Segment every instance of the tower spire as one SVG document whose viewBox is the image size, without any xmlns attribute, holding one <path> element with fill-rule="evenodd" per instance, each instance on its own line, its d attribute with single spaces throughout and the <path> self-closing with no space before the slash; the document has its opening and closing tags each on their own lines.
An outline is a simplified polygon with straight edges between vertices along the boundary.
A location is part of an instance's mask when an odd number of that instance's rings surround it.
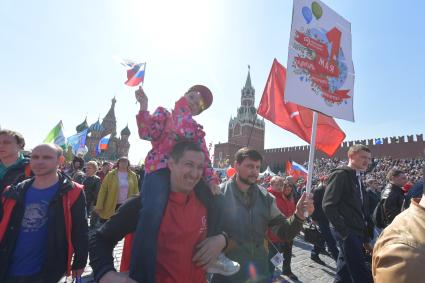
<svg viewBox="0 0 425 283">
<path fill-rule="evenodd" d="M 245 88 L 250 88 L 252 87 L 250 73 L 250 66 L 248 63 L 248 73 L 245 85 Z"/>
</svg>

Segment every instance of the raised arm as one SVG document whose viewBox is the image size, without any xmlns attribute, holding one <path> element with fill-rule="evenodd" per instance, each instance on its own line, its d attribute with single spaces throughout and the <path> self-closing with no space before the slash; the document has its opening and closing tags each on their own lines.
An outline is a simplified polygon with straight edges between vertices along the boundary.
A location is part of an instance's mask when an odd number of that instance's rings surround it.
<svg viewBox="0 0 425 283">
<path fill-rule="evenodd" d="M 141 87 L 135 92 L 136 100 L 140 102 L 140 108 L 139 112 L 136 116 L 136 120 L 138 128 L 139 138 L 149 141 L 154 141 L 159 140 L 164 132 L 166 124 L 167 118 L 171 115 L 166 109 L 162 107 L 158 107 L 155 112 L 151 116 L 147 109 L 148 107 L 148 99 Z"/>
</svg>

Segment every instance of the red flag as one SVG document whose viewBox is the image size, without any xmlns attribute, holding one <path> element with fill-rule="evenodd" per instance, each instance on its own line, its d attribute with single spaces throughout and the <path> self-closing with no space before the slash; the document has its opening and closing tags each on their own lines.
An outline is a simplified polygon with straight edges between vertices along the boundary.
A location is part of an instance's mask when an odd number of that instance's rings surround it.
<svg viewBox="0 0 425 283">
<path fill-rule="evenodd" d="M 308 143 L 310 143 L 311 138 L 313 110 L 312 110 L 296 104 L 284 101 L 284 95 L 286 79 L 286 70 L 275 58 L 263 93 L 257 113 L 280 127 L 289 131 L 295 134 Z M 333 118 L 320 113 L 318 113 L 318 120 L 316 138 L 316 148 L 324 152 L 331 157 L 339 147 L 345 137 L 345 133 L 341 130 Z"/>
</svg>

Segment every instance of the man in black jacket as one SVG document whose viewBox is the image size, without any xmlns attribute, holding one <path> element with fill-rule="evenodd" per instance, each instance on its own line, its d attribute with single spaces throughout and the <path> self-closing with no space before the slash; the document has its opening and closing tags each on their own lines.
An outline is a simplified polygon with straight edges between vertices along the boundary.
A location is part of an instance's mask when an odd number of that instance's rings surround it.
<svg viewBox="0 0 425 283">
<path fill-rule="evenodd" d="M 0 133 L 0 196 L 4 189 L 8 186 L 17 182 L 23 181 L 24 179 L 29 177 L 31 173 L 29 169 L 29 158 L 21 154 L 21 152 L 25 145 L 25 141 L 23 137 L 20 133 L 14 131 L 8 130 L 1 130 Z M 0 203 L 0 220 L 2 215 L 1 202 Z"/>
<path fill-rule="evenodd" d="M 73 276 L 81 276 L 87 262 L 88 248 L 88 230 L 87 226 L 85 197 L 81 186 L 73 182 L 66 176 L 58 172 L 59 162 L 63 150 L 51 144 L 43 144 L 34 148 L 31 158 L 31 168 L 35 177 L 14 185 L 6 190 L 2 199 L 4 214 L 0 221 L 0 282 L 13 283 L 57 283 L 64 274 L 72 269 Z M 73 255 L 73 262 L 71 267 L 71 259 Z"/>
<path fill-rule="evenodd" d="M 381 194 L 381 199 L 385 200 L 383 205 L 384 211 L 384 216 L 385 226 L 388 226 L 401 211 L 405 200 L 404 192 L 402 188 L 407 182 L 407 178 L 404 172 L 396 168 L 392 168 L 387 174 L 387 179 L 389 182 Z"/>
<path fill-rule="evenodd" d="M 361 183 L 360 174 L 366 170 L 371 159 L 371 152 L 365 145 L 357 144 L 350 147 L 348 151 L 348 157 L 349 161 L 348 166 L 337 167 L 330 175 L 328 181 L 328 185 L 325 191 L 322 205 L 325 213 L 332 225 L 335 238 L 340 249 L 337 262 L 337 271 L 334 282 L 373 283 L 371 271 L 367 268 L 364 258 L 364 249 L 371 251 L 370 239 L 367 232 L 367 224 L 369 220 L 368 203 L 365 188 Z"/>
</svg>

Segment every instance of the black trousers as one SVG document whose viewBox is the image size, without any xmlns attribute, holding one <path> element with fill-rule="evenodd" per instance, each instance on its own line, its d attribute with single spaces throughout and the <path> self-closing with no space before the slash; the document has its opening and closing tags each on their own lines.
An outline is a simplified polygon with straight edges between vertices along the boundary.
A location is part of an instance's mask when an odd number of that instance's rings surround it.
<svg viewBox="0 0 425 283">
<path fill-rule="evenodd" d="M 44 281 L 40 273 L 35 275 L 25 276 L 21 276 L 11 277 L 7 278 L 5 283 L 43 283 Z"/>
</svg>

